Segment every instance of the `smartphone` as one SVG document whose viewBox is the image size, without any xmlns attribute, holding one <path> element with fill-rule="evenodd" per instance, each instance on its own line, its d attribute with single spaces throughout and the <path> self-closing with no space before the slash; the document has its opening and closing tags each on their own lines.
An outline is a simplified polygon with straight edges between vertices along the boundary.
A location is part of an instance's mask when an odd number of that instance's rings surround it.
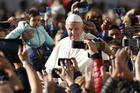
<svg viewBox="0 0 140 93">
<path fill-rule="evenodd" d="M 123 8 L 113 8 L 113 12 L 119 15 L 121 14 L 125 14 L 125 9 Z"/>
<path fill-rule="evenodd" d="M 79 2 L 77 5 L 78 8 L 83 8 L 88 6 L 87 2 Z"/>
<path fill-rule="evenodd" d="M 107 72 L 109 72 L 109 66 L 112 66 L 112 60 L 104 60 L 104 64 Z"/>
<path fill-rule="evenodd" d="M 60 63 L 60 62 L 64 62 L 63 63 L 65 67 L 65 61 L 66 59 L 68 63 L 69 61 L 71 65 L 72 64 L 71 59 L 67 58 L 59 58 L 58 61 L 58 66 L 62 65 Z"/>
<path fill-rule="evenodd" d="M 18 56 L 18 50 L 19 46 L 22 46 L 22 40 L 20 39 L 0 39 L 0 49 L 4 54 L 9 61 L 13 63 L 16 62 L 20 62 L 20 60 Z"/>
<path fill-rule="evenodd" d="M 140 11 L 137 11 L 133 14 L 136 15 L 140 15 Z"/>
<path fill-rule="evenodd" d="M 52 73 L 51 73 L 54 78 L 60 78 L 60 76 L 54 71 L 58 71 L 61 72 L 61 69 L 59 68 L 53 68 L 52 71 Z"/>
<path fill-rule="evenodd" d="M 72 48 L 85 49 L 86 49 L 86 44 L 82 41 L 72 41 Z"/>
<path fill-rule="evenodd" d="M 0 28 L 6 29 L 10 28 L 10 23 L 7 21 L 0 21 Z"/>
<path fill-rule="evenodd" d="M 139 39 L 135 39 L 131 38 L 133 39 L 125 39 L 122 41 L 122 45 L 123 47 L 127 46 L 134 47 L 139 47 Z"/>
</svg>

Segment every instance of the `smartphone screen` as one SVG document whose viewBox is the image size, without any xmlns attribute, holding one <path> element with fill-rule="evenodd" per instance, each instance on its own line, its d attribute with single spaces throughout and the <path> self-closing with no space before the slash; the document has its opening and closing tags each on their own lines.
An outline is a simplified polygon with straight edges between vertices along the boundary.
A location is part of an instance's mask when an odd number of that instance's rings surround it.
<svg viewBox="0 0 140 93">
<path fill-rule="evenodd" d="M 72 64 L 71 59 L 67 58 L 59 58 L 58 61 L 58 66 L 60 66 L 60 62 L 64 62 L 63 63 L 65 67 L 65 60 L 68 60 L 66 61 L 71 63 L 69 64 Z"/>
<path fill-rule="evenodd" d="M 85 49 L 86 48 L 86 44 L 82 41 L 72 41 L 72 48 Z"/>
</svg>

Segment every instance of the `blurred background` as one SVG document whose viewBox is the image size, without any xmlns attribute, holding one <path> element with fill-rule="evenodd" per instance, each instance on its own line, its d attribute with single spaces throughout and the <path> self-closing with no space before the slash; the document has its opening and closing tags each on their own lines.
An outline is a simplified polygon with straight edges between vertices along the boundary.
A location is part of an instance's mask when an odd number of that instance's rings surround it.
<svg viewBox="0 0 140 93">
<path fill-rule="evenodd" d="M 54 1 L 58 1 L 56 0 L 0 0 L 0 21 L 7 20 L 10 16 L 14 15 L 18 16 L 19 15 L 24 11 L 32 7 L 37 6 L 41 12 L 44 12 L 45 8 L 45 7 L 50 6 L 52 5 Z M 132 8 L 140 8 L 140 0 L 87 0 L 89 5 L 92 7 L 95 7 L 100 9 L 103 13 L 107 11 L 110 7 L 111 8 L 121 7 L 126 9 L 126 11 Z M 59 0 L 63 5 L 66 11 L 67 14 L 70 10 L 70 7 L 72 2 L 77 1 L 75 0 Z"/>
</svg>

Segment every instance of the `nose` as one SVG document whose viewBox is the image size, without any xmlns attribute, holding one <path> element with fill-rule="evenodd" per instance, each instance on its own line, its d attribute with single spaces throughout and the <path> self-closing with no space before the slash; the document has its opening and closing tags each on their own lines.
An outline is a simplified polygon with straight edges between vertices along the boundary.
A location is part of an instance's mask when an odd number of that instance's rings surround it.
<svg viewBox="0 0 140 93">
<path fill-rule="evenodd" d="M 70 32 L 73 34 L 77 33 L 76 32 L 74 29 Z"/>
</svg>

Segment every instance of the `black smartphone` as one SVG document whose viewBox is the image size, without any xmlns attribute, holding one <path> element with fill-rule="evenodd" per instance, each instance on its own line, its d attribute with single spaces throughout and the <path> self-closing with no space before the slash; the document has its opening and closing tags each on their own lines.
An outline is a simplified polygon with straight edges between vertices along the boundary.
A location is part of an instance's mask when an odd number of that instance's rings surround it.
<svg viewBox="0 0 140 93">
<path fill-rule="evenodd" d="M 122 41 L 122 45 L 123 47 L 127 46 L 134 47 L 138 47 L 139 49 L 139 39 L 125 39 Z"/>
<path fill-rule="evenodd" d="M 22 40 L 20 39 L 0 39 L 0 49 L 4 54 L 9 61 L 13 63 L 16 62 L 20 62 L 20 60 L 18 56 L 18 50 L 19 46 L 22 46 Z"/>
<path fill-rule="evenodd" d="M 123 8 L 113 8 L 113 12 L 119 15 L 121 14 L 125 14 L 125 9 Z"/>
<path fill-rule="evenodd" d="M 10 28 L 10 23 L 7 21 L 0 21 L 0 27 L 4 29 L 6 29 Z"/>
<path fill-rule="evenodd" d="M 61 72 L 61 69 L 59 68 L 53 68 L 52 71 L 52 73 L 51 73 L 54 78 L 60 78 L 60 76 L 55 72 L 57 71 Z"/>
<path fill-rule="evenodd" d="M 72 48 L 85 49 L 86 49 L 86 44 L 82 41 L 72 41 Z"/>
<path fill-rule="evenodd" d="M 69 64 L 72 64 L 71 60 L 68 58 L 59 58 L 58 61 L 58 66 L 60 66 L 60 62 L 64 62 L 63 63 L 65 67 L 65 60 L 68 60 L 66 61 L 71 63 Z"/>
<path fill-rule="evenodd" d="M 88 6 L 87 2 L 81 2 L 77 4 L 78 9 L 79 8 L 83 8 Z"/>
<path fill-rule="evenodd" d="M 140 11 L 137 11 L 133 14 L 136 15 L 140 15 Z"/>
<path fill-rule="evenodd" d="M 109 72 L 109 66 L 112 66 L 112 60 L 104 60 L 104 64 L 107 72 Z"/>
</svg>

